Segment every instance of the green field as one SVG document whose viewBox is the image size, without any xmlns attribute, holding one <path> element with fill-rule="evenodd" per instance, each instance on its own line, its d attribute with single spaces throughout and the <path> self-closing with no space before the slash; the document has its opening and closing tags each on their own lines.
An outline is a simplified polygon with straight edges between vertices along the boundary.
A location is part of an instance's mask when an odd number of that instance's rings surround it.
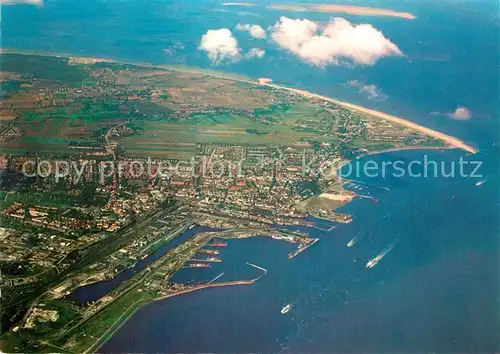
<svg viewBox="0 0 500 354">
<path fill-rule="evenodd" d="M 341 108 L 332 103 L 296 95 L 285 90 L 213 76 L 196 70 L 183 72 L 163 67 L 144 67 L 118 63 L 70 64 L 68 58 L 32 55 L 2 54 L 3 71 L 9 72 L 7 86 L 9 92 L 2 112 L 7 118 L 18 117 L 8 123 L 19 131 L 0 142 L 0 149 L 13 154 L 37 152 L 64 154 L 81 154 L 81 151 L 69 151 L 70 144 L 91 144 L 104 148 L 106 134 L 112 129 L 125 128 L 125 132 L 113 134 L 108 138 L 116 143 L 124 156 L 180 159 L 187 160 L 193 156 L 197 144 L 227 144 L 245 146 L 305 146 L 317 146 L 324 142 L 343 150 L 372 149 L 418 145 L 436 145 L 432 140 L 414 142 L 389 139 L 379 143 L 365 139 L 369 130 L 376 135 L 386 135 L 387 122 L 370 118 L 360 113 Z M 391 127 L 391 136 L 409 136 L 402 127 Z"/>
</svg>

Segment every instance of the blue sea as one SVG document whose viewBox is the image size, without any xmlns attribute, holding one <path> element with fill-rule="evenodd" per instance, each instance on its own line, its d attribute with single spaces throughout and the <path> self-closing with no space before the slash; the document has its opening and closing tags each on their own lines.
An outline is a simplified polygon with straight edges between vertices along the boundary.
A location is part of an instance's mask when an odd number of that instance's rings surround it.
<svg viewBox="0 0 500 354">
<path fill-rule="evenodd" d="M 343 3 L 387 8 L 414 13 L 418 18 L 411 21 L 397 18 L 339 15 L 354 23 L 370 23 L 400 47 L 407 57 L 383 59 L 374 66 L 362 67 L 330 66 L 326 68 L 311 67 L 267 41 L 257 42 L 267 53 L 263 59 L 214 66 L 198 48 L 201 36 L 209 29 L 234 28 L 237 23 L 258 24 L 265 28 L 283 16 L 327 22 L 331 14 L 266 10 L 267 1 L 258 1 L 259 6 L 246 8 L 221 5 L 216 1 L 98 0 L 47 0 L 42 7 L 23 5 L 2 7 L 2 47 L 30 51 L 52 52 L 163 64 L 181 64 L 260 77 L 272 77 L 275 82 L 312 91 L 397 115 L 457 137 L 478 148 L 476 156 L 460 151 L 403 151 L 363 157 L 360 161 L 419 161 L 425 153 L 433 160 L 455 163 L 462 157 L 481 162 L 480 178 L 456 177 L 399 178 L 358 176 L 362 193 L 378 198 L 377 205 L 365 199 L 357 199 L 339 210 L 353 215 L 353 222 L 328 231 L 311 230 L 321 241 L 293 260 L 286 258 L 293 245 L 264 238 L 232 241 L 220 252 L 224 262 L 209 269 L 184 269 L 174 277 L 179 282 L 210 279 L 223 272 L 222 280 L 254 278 L 260 272 L 244 263 L 249 262 L 268 268 L 268 273 L 253 285 L 209 289 L 150 304 L 141 309 L 101 348 L 100 352 L 475 352 L 500 351 L 499 234 L 499 84 L 500 22 L 498 1 L 360 1 Z M 375 85 L 388 97 L 384 100 L 371 100 L 344 84 L 351 79 Z M 461 121 L 451 119 L 444 114 L 453 111 L 459 106 L 466 106 L 472 113 L 472 119 Z M 366 270 L 365 263 L 391 244 L 395 246 L 376 267 Z M 256 46 L 255 40 L 236 32 L 241 48 Z M 287 315 L 280 315 L 280 308 L 289 302 L 293 307 Z M 360 239 L 352 248 L 345 246 L 356 235 Z M 474 184 L 480 180 L 487 181 L 479 187 Z"/>
</svg>

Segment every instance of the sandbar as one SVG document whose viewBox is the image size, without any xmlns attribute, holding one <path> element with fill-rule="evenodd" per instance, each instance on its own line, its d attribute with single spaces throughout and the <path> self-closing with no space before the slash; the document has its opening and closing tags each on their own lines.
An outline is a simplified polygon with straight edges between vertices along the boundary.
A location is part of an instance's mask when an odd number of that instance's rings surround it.
<svg viewBox="0 0 500 354">
<path fill-rule="evenodd" d="M 355 15 L 374 16 L 386 16 L 403 18 L 412 20 L 416 18 L 413 14 L 406 12 L 402 12 L 386 9 L 367 7 L 344 5 L 307 4 L 302 4 L 298 5 L 288 4 L 290 5 L 285 4 L 281 5 L 271 5 L 267 8 L 279 10 L 300 11 L 311 11 L 331 13 L 343 13 Z"/>
</svg>

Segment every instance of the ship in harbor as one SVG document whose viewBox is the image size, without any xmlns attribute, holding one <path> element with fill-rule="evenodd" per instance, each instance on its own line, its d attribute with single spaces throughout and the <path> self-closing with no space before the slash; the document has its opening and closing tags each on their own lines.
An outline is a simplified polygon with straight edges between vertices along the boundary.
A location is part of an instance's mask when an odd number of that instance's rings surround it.
<svg viewBox="0 0 500 354">
<path fill-rule="evenodd" d="M 188 268 L 208 268 L 212 266 L 208 263 L 204 263 L 199 262 L 195 263 L 192 263 L 185 267 Z"/>
<path fill-rule="evenodd" d="M 394 247 L 396 245 L 397 241 L 390 245 L 376 256 L 376 257 L 369 260 L 366 265 L 366 268 L 372 268 L 376 266 Z"/>
<path fill-rule="evenodd" d="M 226 247 L 227 245 L 227 243 L 226 242 L 218 241 L 213 241 L 213 243 L 208 246 L 219 247 Z"/>
<path fill-rule="evenodd" d="M 284 306 L 281 310 L 281 314 L 285 314 L 289 312 L 290 311 L 292 307 L 291 304 L 288 304 Z"/>
<path fill-rule="evenodd" d="M 201 249 L 197 252 L 199 253 L 213 255 L 218 255 L 219 253 L 219 251 L 218 250 L 208 249 Z"/>
</svg>

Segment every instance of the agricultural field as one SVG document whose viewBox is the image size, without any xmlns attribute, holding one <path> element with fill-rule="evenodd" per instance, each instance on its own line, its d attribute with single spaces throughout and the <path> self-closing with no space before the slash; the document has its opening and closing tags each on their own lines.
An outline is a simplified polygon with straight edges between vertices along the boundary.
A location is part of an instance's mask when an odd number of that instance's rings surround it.
<svg viewBox="0 0 500 354">
<path fill-rule="evenodd" d="M 72 154 L 104 156 L 114 147 L 123 157 L 144 157 L 186 160 L 192 159 L 197 144 L 223 144 L 246 146 L 293 146 L 310 147 L 325 144 L 342 150 L 369 151 L 419 144 L 438 145 L 435 140 L 417 135 L 410 139 L 412 133 L 399 126 L 375 119 L 315 98 L 307 98 L 292 92 L 247 81 L 214 76 L 201 72 L 182 72 L 168 67 L 152 67 L 59 57 L 11 54 L 3 53 L 1 59 L 4 64 L 0 77 L 1 85 L 5 88 L 0 111 L 0 150 L 12 154 L 41 153 L 59 155 Z"/>
</svg>

